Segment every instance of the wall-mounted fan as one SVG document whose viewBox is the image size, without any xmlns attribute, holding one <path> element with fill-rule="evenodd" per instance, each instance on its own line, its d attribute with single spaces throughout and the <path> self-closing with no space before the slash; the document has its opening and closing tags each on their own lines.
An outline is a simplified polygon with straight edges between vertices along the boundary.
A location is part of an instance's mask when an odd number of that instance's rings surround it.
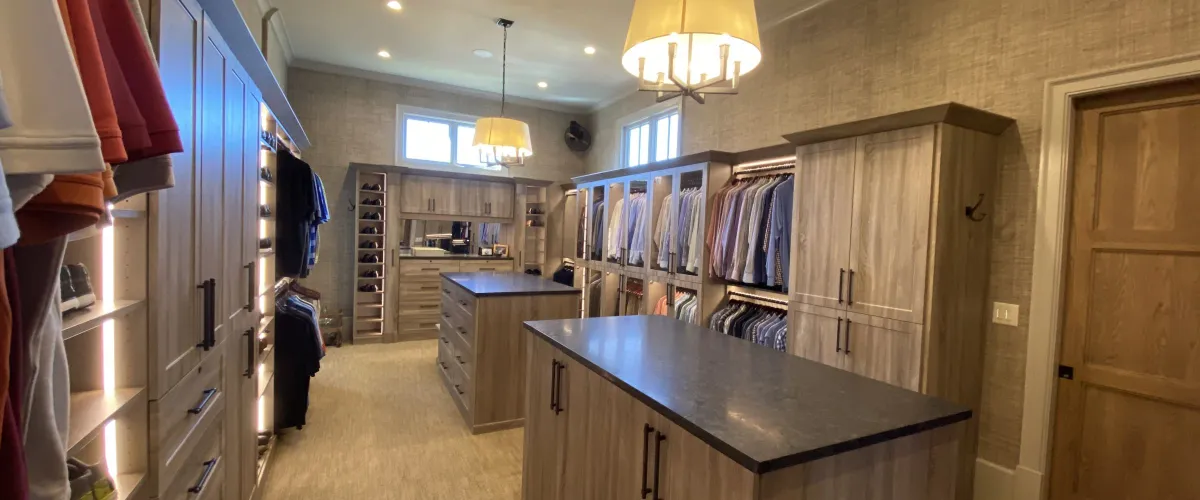
<svg viewBox="0 0 1200 500">
<path fill-rule="evenodd" d="M 588 130 L 576 121 L 571 121 L 564 134 L 564 141 L 570 150 L 577 152 L 584 152 L 588 150 L 592 143 L 592 135 Z"/>
</svg>

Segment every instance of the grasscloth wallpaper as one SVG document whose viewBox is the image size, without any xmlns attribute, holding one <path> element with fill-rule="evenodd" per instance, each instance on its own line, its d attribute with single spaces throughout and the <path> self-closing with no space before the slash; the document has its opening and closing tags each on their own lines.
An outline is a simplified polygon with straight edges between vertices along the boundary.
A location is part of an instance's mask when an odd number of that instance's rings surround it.
<svg viewBox="0 0 1200 500">
<path fill-rule="evenodd" d="M 332 220 L 322 228 L 319 262 L 305 284 L 320 291 L 327 297 L 323 304 L 332 309 L 341 308 L 346 316 L 350 314 L 353 300 L 352 280 L 337 278 L 352 273 L 349 243 L 354 226 L 349 208 L 356 194 L 355 177 L 348 167 L 351 162 L 391 165 L 395 163 L 395 141 L 397 104 L 479 116 L 499 113 L 499 101 L 355 77 L 291 68 L 289 72 L 288 96 L 313 145 L 303 152 L 303 157 L 321 177 L 326 189 Z M 582 119 L 563 113 L 510 104 L 506 108 L 506 115 L 523 120 L 530 125 L 535 154 L 517 174 L 523 177 L 553 180 L 567 180 L 584 172 L 583 157 L 568 150 L 561 139 L 563 132 L 572 119 Z"/>
<path fill-rule="evenodd" d="M 683 131 L 683 153 L 711 150 L 738 151 L 781 143 L 781 134 L 903 111 L 953 100 L 1015 118 L 1017 123 L 1002 136 L 1002 156 L 992 214 L 995 218 L 990 287 L 992 300 L 1019 304 L 1023 313 L 1029 311 L 1039 148 L 1044 84 L 1050 79 L 1200 50 L 1200 0 L 833 0 L 763 34 L 764 63 L 745 80 L 741 96 L 711 97 L 708 105 L 685 104 Z M 1011 469 L 1018 462 L 1027 326 L 1023 316 L 1018 327 L 993 325 L 987 336 L 980 451 L 982 458 Z M 587 161 L 589 172 L 614 168 L 618 136 L 613 125 L 620 118 L 654 102 L 651 95 L 637 93 L 600 110 L 590 118 L 596 144 Z"/>
</svg>

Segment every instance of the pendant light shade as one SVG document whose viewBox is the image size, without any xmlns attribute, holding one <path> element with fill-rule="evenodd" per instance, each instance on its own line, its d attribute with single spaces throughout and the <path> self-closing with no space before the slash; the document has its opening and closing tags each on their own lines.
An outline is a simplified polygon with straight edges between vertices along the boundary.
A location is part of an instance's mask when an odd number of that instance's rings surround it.
<svg viewBox="0 0 1200 500">
<path fill-rule="evenodd" d="M 510 166 L 523 163 L 524 158 L 532 155 L 532 148 L 529 127 L 525 122 L 503 117 L 484 117 L 476 121 L 473 145 L 480 153 L 481 162 L 493 165 L 501 164 Z"/>
<path fill-rule="evenodd" d="M 660 92 L 660 101 L 680 95 L 689 95 L 702 102 L 704 93 L 736 93 L 738 79 L 758 66 L 762 58 L 761 44 L 753 0 L 636 0 L 628 31 L 622 63 L 626 71 L 639 78 L 639 90 Z"/>
<path fill-rule="evenodd" d="M 495 22 L 504 29 L 504 49 L 502 63 L 502 89 L 501 112 L 499 117 L 485 117 L 477 120 L 472 144 L 480 156 L 480 162 L 493 166 L 497 165 L 513 167 L 523 166 L 525 158 L 533 155 L 529 127 L 525 122 L 504 117 L 506 98 L 507 36 L 507 31 L 515 22 L 501 18 Z"/>
</svg>

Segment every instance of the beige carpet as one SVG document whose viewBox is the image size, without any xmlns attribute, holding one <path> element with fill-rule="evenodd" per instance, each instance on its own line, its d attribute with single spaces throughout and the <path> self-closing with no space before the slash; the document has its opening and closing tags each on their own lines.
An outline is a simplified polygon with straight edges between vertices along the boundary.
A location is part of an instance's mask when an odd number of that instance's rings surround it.
<svg viewBox="0 0 1200 500">
<path fill-rule="evenodd" d="M 277 443 L 261 500 L 323 499 L 378 500 L 408 499 L 503 500 L 520 498 L 523 433 L 521 429 L 471 436 L 435 370 L 436 340 L 391 344 L 330 348 L 318 375 L 312 380 L 307 425 L 303 430 L 289 430 Z"/>
</svg>

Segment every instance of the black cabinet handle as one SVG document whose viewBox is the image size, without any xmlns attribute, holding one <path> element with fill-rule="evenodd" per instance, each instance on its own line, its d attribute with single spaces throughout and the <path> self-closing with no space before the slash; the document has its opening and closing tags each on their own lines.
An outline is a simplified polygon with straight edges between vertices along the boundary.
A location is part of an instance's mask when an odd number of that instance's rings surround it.
<svg viewBox="0 0 1200 500">
<path fill-rule="evenodd" d="M 841 339 L 841 332 L 842 328 L 843 318 L 837 318 L 836 345 L 836 352 L 842 352 Z"/>
<path fill-rule="evenodd" d="M 188 409 L 186 413 L 197 415 L 203 412 L 210 402 L 218 390 L 215 388 L 209 388 L 203 392 L 204 396 L 200 403 L 195 407 Z"/>
<path fill-rule="evenodd" d="M 202 298 L 203 302 L 202 311 L 203 316 L 202 321 L 203 324 L 202 341 L 195 346 L 207 351 L 215 346 L 215 323 L 214 319 L 215 315 L 215 279 L 210 279 L 203 282 L 198 288 L 202 290 Z"/>
<path fill-rule="evenodd" d="M 648 487 L 648 477 L 647 473 L 648 467 L 649 443 L 649 437 L 654 428 L 648 424 L 644 424 L 643 433 L 643 447 L 641 487 L 641 498 L 644 499 L 651 491 Z"/>
<path fill-rule="evenodd" d="M 562 382 L 562 371 L 565 370 L 565 363 L 559 361 L 556 368 L 557 372 L 556 380 L 557 378 L 556 395 L 555 397 L 556 407 L 555 411 L 556 415 L 560 413 L 564 410 L 561 400 Z"/>
<path fill-rule="evenodd" d="M 448 313 L 443 312 L 443 317 L 448 318 L 450 317 L 450 314 Z"/>
<path fill-rule="evenodd" d="M 247 341 L 247 367 L 243 374 L 246 378 L 250 378 L 253 376 L 255 363 L 257 360 L 255 345 L 256 344 L 254 336 L 255 330 L 253 328 L 245 330 L 244 334 Z"/>
<path fill-rule="evenodd" d="M 459 364 L 461 365 L 465 365 L 465 362 L 460 355 L 456 355 L 455 357 Z"/>
<path fill-rule="evenodd" d="M 655 431 L 655 457 L 654 461 L 653 496 L 653 500 L 662 500 L 660 496 L 660 490 L 659 486 L 660 482 L 660 470 L 661 448 L 661 443 L 666 440 L 666 436 L 660 432 Z"/>
<path fill-rule="evenodd" d="M 443 343 L 447 344 L 450 342 L 444 337 L 442 337 L 440 338 Z"/>
<path fill-rule="evenodd" d="M 845 338 L 846 340 L 845 351 L 846 355 L 851 354 L 850 344 L 851 340 L 851 331 L 852 321 L 847 318 L 846 320 Z"/>
<path fill-rule="evenodd" d="M 852 268 L 849 272 L 849 277 L 847 297 L 847 301 L 848 305 L 854 305 L 853 292 L 853 287 L 855 271 Z"/>
<path fill-rule="evenodd" d="M 198 481 L 191 487 L 187 489 L 189 493 L 197 494 L 203 491 L 212 473 L 220 459 L 218 458 L 214 458 L 204 462 L 204 470 Z"/>
<path fill-rule="evenodd" d="M 253 311 L 254 307 L 256 286 L 255 288 L 256 268 L 256 261 L 252 261 L 245 266 L 244 266 L 248 271 L 248 280 L 247 284 L 248 294 L 248 301 L 244 309 L 247 311 Z"/>
<path fill-rule="evenodd" d="M 462 391 L 459 384 L 454 384 L 455 391 L 460 395 L 464 395 L 465 393 L 466 392 Z"/>
<path fill-rule="evenodd" d="M 445 370 L 446 369 L 448 369 L 448 365 L 445 363 L 441 361 L 438 361 L 439 365 Z"/>
<path fill-rule="evenodd" d="M 553 359 L 552 364 L 551 376 L 550 401 L 551 401 L 550 406 L 551 410 L 557 414 L 557 403 L 556 399 L 557 395 L 557 385 L 558 369 L 557 369 L 559 362 Z"/>
<path fill-rule="evenodd" d="M 843 268 L 841 268 L 839 277 L 838 298 L 838 303 L 840 304 L 844 303 L 843 294 L 844 285 L 846 274 L 846 270 Z"/>
</svg>

